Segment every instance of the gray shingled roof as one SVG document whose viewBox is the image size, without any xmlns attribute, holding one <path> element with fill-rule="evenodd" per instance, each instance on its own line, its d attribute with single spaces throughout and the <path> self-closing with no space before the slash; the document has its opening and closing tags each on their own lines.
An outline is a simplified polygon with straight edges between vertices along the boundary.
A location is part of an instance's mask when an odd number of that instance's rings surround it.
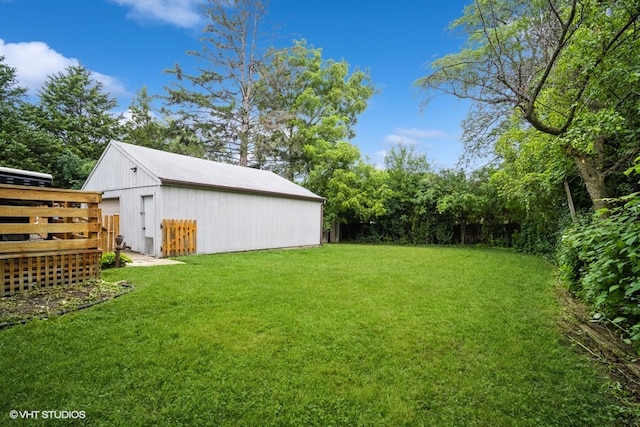
<svg viewBox="0 0 640 427">
<path fill-rule="evenodd" d="M 115 141 L 110 142 L 122 151 L 138 164 L 166 184 L 212 187 L 247 192 L 271 194 L 299 198 L 317 200 L 323 200 L 323 198 L 304 188 L 272 172 L 222 163 L 163 151 Z"/>
</svg>

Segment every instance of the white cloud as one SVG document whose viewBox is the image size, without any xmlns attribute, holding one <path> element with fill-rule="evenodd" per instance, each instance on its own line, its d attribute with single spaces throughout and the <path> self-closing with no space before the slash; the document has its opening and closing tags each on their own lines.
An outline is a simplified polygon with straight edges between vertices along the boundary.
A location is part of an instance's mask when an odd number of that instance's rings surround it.
<svg viewBox="0 0 640 427">
<path fill-rule="evenodd" d="M 96 81 L 102 83 L 104 92 L 110 93 L 111 96 L 116 97 L 132 96 L 131 92 L 127 91 L 123 83 L 115 77 L 103 74 L 95 71 L 91 71 L 92 78 Z"/>
<path fill-rule="evenodd" d="M 110 0 L 121 6 L 131 9 L 127 14 L 128 18 L 138 21 L 158 21 L 168 23 L 183 28 L 195 28 L 201 24 L 201 17 L 197 10 L 201 0 Z"/>
<path fill-rule="evenodd" d="M 48 76 L 64 70 L 66 67 L 78 64 L 78 60 L 74 58 L 67 58 L 49 47 L 48 45 L 42 42 L 5 43 L 4 40 L 0 39 L 0 56 L 5 56 L 5 63 L 16 70 L 17 78 L 21 86 L 25 87 L 33 92 L 39 89 Z"/>
<path fill-rule="evenodd" d="M 381 170 L 385 169 L 385 163 L 384 161 L 387 154 L 387 150 L 382 150 L 374 153 L 373 158 L 372 160 L 375 168 Z"/>
<path fill-rule="evenodd" d="M 395 145 L 400 144 L 408 146 L 424 146 L 429 147 L 433 145 L 425 143 L 426 140 L 447 138 L 451 137 L 445 133 L 439 130 L 432 130 L 413 128 L 409 128 L 397 127 L 394 133 L 390 134 L 385 137 L 384 141 L 390 144 Z"/>
<path fill-rule="evenodd" d="M 385 137 L 385 142 L 395 145 L 399 144 L 406 145 L 414 145 L 418 144 L 419 141 L 413 138 L 410 138 L 404 135 L 400 134 L 390 134 Z"/>
<path fill-rule="evenodd" d="M 396 129 L 396 132 L 404 136 L 417 139 L 422 139 L 443 138 L 447 136 L 444 132 L 437 130 L 428 130 L 413 128 L 408 129 L 400 127 Z"/>
<path fill-rule="evenodd" d="M 31 42 L 7 43 L 0 38 L 0 56 L 5 56 L 5 63 L 16 70 L 16 76 L 20 86 L 27 88 L 31 94 L 41 88 L 48 76 L 63 72 L 66 68 L 80 63 L 76 58 L 68 58 L 54 50 L 45 43 L 37 41 Z M 97 72 L 91 70 L 92 78 L 102 83 L 105 92 L 109 92 L 114 97 L 131 95 L 117 78 Z"/>
</svg>

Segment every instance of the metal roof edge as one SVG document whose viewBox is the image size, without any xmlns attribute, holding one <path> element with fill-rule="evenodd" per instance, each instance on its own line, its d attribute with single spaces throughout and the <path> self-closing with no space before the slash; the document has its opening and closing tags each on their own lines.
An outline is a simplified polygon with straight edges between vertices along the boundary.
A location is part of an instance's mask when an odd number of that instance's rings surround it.
<svg viewBox="0 0 640 427">
<path fill-rule="evenodd" d="M 160 178 L 161 183 L 164 184 L 183 187 L 194 187 L 206 189 L 215 189 L 227 192 L 272 196 L 278 196 L 283 198 L 303 200 L 320 202 L 324 203 L 326 199 L 320 196 L 309 196 L 269 191 L 265 191 L 250 189 L 202 183 L 176 180 Z"/>
</svg>

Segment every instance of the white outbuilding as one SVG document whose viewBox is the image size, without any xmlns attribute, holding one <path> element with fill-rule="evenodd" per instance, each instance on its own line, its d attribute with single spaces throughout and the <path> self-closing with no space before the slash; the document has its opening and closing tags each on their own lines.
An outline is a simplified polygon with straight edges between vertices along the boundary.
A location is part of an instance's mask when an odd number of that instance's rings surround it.
<svg viewBox="0 0 640 427">
<path fill-rule="evenodd" d="M 119 215 L 120 233 L 133 251 L 159 257 L 163 255 L 163 220 L 195 220 L 197 225 L 196 238 L 197 253 L 202 254 L 319 245 L 322 238 L 322 215 L 324 199 L 310 191 L 272 172 L 211 161 L 119 142 L 112 141 L 107 147 L 81 189 L 103 192 L 102 215 Z"/>
</svg>

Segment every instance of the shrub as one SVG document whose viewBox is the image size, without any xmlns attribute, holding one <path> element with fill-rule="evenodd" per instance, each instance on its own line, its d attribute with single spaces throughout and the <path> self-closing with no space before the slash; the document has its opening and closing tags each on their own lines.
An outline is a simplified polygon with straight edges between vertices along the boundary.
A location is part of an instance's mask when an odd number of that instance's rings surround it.
<svg viewBox="0 0 640 427">
<path fill-rule="evenodd" d="M 101 265 L 102 269 L 114 268 L 115 266 L 116 256 L 114 252 L 103 252 L 101 258 Z M 128 263 L 132 263 L 132 259 L 126 255 L 121 253 L 120 256 L 120 266 L 123 267 Z"/>
<path fill-rule="evenodd" d="M 640 193 L 633 194 L 610 201 L 615 207 L 598 213 L 598 217 L 585 225 L 575 225 L 569 228 L 562 237 L 558 252 L 558 260 L 560 272 L 572 292 L 589 303 L 615 323 L 627 328 L 629 335 L 627 341 L 633 341 L 637 349 L 640 349 L 640 220 Z"/>
</svg>

